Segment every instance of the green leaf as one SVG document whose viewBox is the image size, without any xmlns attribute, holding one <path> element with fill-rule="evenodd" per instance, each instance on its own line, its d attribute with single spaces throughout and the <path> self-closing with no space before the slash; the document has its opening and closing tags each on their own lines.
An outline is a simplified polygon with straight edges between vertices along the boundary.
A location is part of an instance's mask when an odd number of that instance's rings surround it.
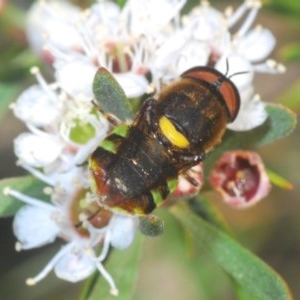
<svg viewBox="0 0 300 300">
<path fill-rule="evenodd" d="M 46 185 L 42 182 L 35 178 L 31 176 L 25 176 L 23 177 L 19 177 L 11 178 L 0 180 L 0 216 L 4 217 L 14 215 L 17 211 L 23 204 L 23 203 L 12 196 L 4 194 L 5 188 L 9 187 L 10 188 L 20 192 L 26 195 L 39 199 L 43 201 L 49 200 L 43 191 Z"/>
<path fill-rule="evenodd" d="M 93 89 L 95 97 L 100 106 L 101 110 L 102 110 L 106 113 L 112 114 L 122 121 L 124 122 L 133 118 L 133 115 L 130 104 L 123 90 L 119 84 L 111 74 L 104 68 L 99 68 L 95 76 L 93 84 Z"/>
<path fill-rule="evenodd" d="M 214 206 L 212 201 L 203 193 L 202 193 L 197 196 L 186 201 L 190 208 L 193 212 L 194 213 L 206 221 L 220 229 L 228 234 L 231 234 L 231 231 L 228 225 L 223 218 L 218 209 Z"/>
<path fill-rule="evenodd" d="M 300 80 L 296 80 L 288 87 L 289 88 L 282 93 L 277 99 L 276 97 L 276 102 L 281 103 L 281 104 L 286 106 L 293 110 L 298 111 L 299 111 L 300 107 L 300 96 L 299 98 L 300 92 Z"/>
<path fill-rule="evenodd" d="M 140 256 L 144 239 L 141 235 L 136 235 L 134 243 L 128 248 L 124 250 L 113 249 L 108 259 L 105 263 L 105 268 L 110 274 L 113 278 L 116 284 L 119 291 L 119 294 L 117 298 L 110 294 L 110 289 L 104 278 L 97 276 L 93 278 L 87 282 L 80 297 L 81 300 L 100 300 L 98 299 L 113 300 L 117 299 L 120 300 L 126 300 L 131 299 L 135 289 L 135 282 L 137 278 L 137 274 L 139 269 Z"/>
<path fill-rule="evenodd" d="M 289 18 L 294 17 L 295 19 L 295 21 L 299 21 L 300 6 L 300 2 L 299 1 L 291 0 L 271 0 L 273 1 L 268 1 L 268 4 L 270 8 L 271 8 L 282 15 L 285 15 L 289 17 Z"/>
<path fill-rule="evenodd" d="M 226 151 L 240 149 L 250 150 L 270 144 L 281 138 L 286 136 L 292 132 L 296 125 L 296 115 L 289 109 L 280 105 L 268 104 L 266 108 L 268 115 L 268 119 L 260 126 L 249 131 L 241 132 L 236 132 L 228 130 L 223 138 L 223 142 L 210 153 L 205 161 L 205 173 L 208 174 L 212 166 L 221 155 Z"/>
<path fill-rule="evenodd" d="M 262 300 L 259 298 L 255 297 L 247 291 L 242 287 L 235 281 L 233 280 L 231 281 L 234 288 L 234 290 L 238 300 Z"/>
<path fill-rule="evenodd" d="M 126 0 L 117 0 L 117 2 L 120 8 L 123 8 L 126 3 Z"/>
<path fill-rule="evenodd" d="M 289 190 L 293 189 L 293 185 L 288 181 L 280 175 L 269 169 L 266 170 L 269 178 L 272 184 L 280 188 Z"/>
<path fill-rule="evenodd" d="M 25 28 L 26 18 L 26 13 L 24 10 L 20 9 L 20 6 L 15 4 L 11 3 L 8 2 L 4 7 L 1 12 L 2 13 L 1 18 L 1 20 L 0 24 L 4 27 L 2 28 L 9 29 L 10 27 L 10 35 L 11 33 L 12 28 L 19 28 L 20 30 Z"/>
<path fill-rule="evenodd" d="M 176 205 L 171 208 L 172 213 L 176 216 L 185 228 L 190 232 L 195 242 L 200 248 L 205 249 L 216 262 L 226 271 L 230 274 L 239 285 L 255 297 L 261 300 L 291 300 L 292 297 L 286 284 L 283 279 L 261 260 L 239 244 L 233 239 L 217 228 L 194 214 L 183 204 Z"/>
<path fill-rule="evenodd" d="M 287 62 L 299 61 L 300 59 L 300 43 L 297 43 L 293 42 L 295 43 L 290 43 L 282 47 L 279 54 L 282 60 L 286 61 Z"/>
</svg>

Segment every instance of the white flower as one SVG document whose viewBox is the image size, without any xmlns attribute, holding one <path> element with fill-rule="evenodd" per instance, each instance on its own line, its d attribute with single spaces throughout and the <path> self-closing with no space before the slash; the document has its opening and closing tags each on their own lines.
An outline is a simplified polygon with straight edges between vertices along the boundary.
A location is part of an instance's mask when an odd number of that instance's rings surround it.
<svg viewBox="0 0 300 300">
<path fill-rule="evenodd" d="M 90 9 L 81 12 L 73 6 L 68 15 L 65 2 L 61 4 L 53 0 L 35 5 L 32 9 L 32 14 L 38 10 L 46 11 L 49 19 L 49 24 L 59 24 L 63 29 L 60 34 L 53 39 L 51 37 L 54 33 L 50 26 L 42 26 L 48 33 L 44 43 L 53 59 L 53 64 L 58 85 L 70 95 L 81 93 L 90 98 L 92 94 L 90 82 L 96 69 L 100 66 L 107 68 L 113 74 L 120 84 L 128 97 L 138 97 L 154 89 L 158 93 L 164 85 L 175 79 L 188 68 L 200 65 L 208 65 L 213 66 L 229 76 L 234 73 L 247 71 L 247 74 L 232 77 L 241 95 L 241 111 L 234 123 L 228 126 L 234 130 L 249 130 L 262 124 L 267 117 L 263 102 L 257 101 L 257 96 L 252 83 L 255 72 L 280 73 L 284 71 L 283 66 L 267 59 L 274 47 L 276 42 L 272 33 L 267 29 L 259 25 L 253 28 L 254 21 L 262 3 L 257 0 L 245 0 L 243 4 L 235 10 L 229 8 L 223 13 L 210 6 L 207 1 L 203 1 L 185 16 L 180 16 L 180 11 L 186 1 L 182 0 L 167 0 L 146 2 L 134 0 L 128 0 L 122 10 L 114 2 L 104 1 L 92 5 Z M 29 26 L 36 18 L 29 16 L 28 22 Z M 31 30 L 29 40 L 33 40 L 31 36 L 38 33 Z M 229 61 L 229 70 L 226 69 L 225 61 Z M 51 20 L 50 15 L 60 16 Z"/>
<path fill-rule="evenodd" d="M 96 270 L 100 272 L 109 284 L 113 295 L 117 295 L 118 291 L 115 282 L 103 266 L 102 262 L 107 256 L 110 246 L 119 249 L 125 249 L 132 243 L 135 233 L 137 220 L 132 217 L 113 214 L 97 206 L 96 202 L 92 201 L 85 187 L 85 183 L 83 179 L 86 175 L 82 167 L 68 174 L 62 175 L 55 181 L 53 176 L 47 180 L 53 184 L 50 192 L 52 203 L 46 203 L 41 200 L 30 197 L 8 187 L 4 190 L 5 194 L 13 196 L 26 204 L 16 213 L 13 224 L 13 231 L 18 240 L 16 247 L 17 251 L 35 248 L 53 242 L 58 236 L 67 242 L 47 264 L 37 276 L 27 279 L 27 284 L 32 285 L 43 279 L 53 270 L 57 277 L 71 282 L 75 282 L 85 279 Z M 96 250 L 102 244 L 102 249 L 99 254 Z M 46 175 L 41 174 L 40 178 Z"/>
<path fill-rule="evenodd" d="M 60 0 L 61 1 L 56 0 L 54 1 L 36 1 L 32 6 L 27 15 L 26 31 L 29 42 L 33 50 L 39 55 L 43 57 L 46 62 L 52 62 L 53 56 L 45 49 L 44 44 L 45 39 L 51 40 L 51 43 L 60 47 L 66 47 L 70 48 L 77 47 L 78 43 L 80 43 L 80 39 L 75 29 L 72 21 L 66 21 L 78 18 L 80 11 L 77 7 L 66 1 Z"/>
<path fill-rule="evenodd" d="M 78 165 L 86 161 L 89 155 L 106 135 L 108 130 L 108 122 L 97 110 L 91 102 L 92 98 L 87 96 L 89 93 L 84 89 L 91 86 L 92 78 L 89 78 L 89 85 L 86 82 L 82 89 L 79 84 L 72 85 L 70 80 L 67 90 L 58 87 L 56 83 L 50 85 L 44 79 L 37 68 L 32 68 L 32 73 L 35 74 L 39 85 L 35 85 L 24 91 L 13 105 L 13 109 L 16 116 L 22 120 L 31 132 L 23 133 L 14 140 L 15 153 L 19 160 L 19 164 L 25 167 L 42 167 L 46 170 L 53 172 L 55 169 L 61 172 L 69 170 L 74 166 Z"/>
<path fill-rule="evenodd" d="M 230 68 L 230 72 L 229 76 L 236 74 L 238 75 L 232 77 L 232 81 L 234 82 L 238 89 L 241 97 L 241 102 L 239 112 L 234 122 L 226 126 L 230 129 L 238 131 L 244 131 L 249 130 L 262 124 L 266 120 L 267 116 L 265 109 L 265 103 L 259 100 L 258 95 L 254 94 L 254 90 L 252 82 L 254 75 L 253 69 L 249 61 L 243 57 L 236 55 L 231 55 L 226 57 L 222 57 L 216 64 L 216 69 L 220 70 L 221 72 L 226 73 L 227 63 L 226 61 L 228 61 Z M 248 72 L 243 74 L 237 74 L 240 72 Z"/>
<path fill-rule="evenodd" d="M 87 62 L 82 61 L 78 60 L 80 61 L 75 61 L 65 64 L 58 68 L 56 74 L 55 72 L 56 79 L 62 89 L 69 95 L 75 97 L 79 94 L 84 95 L 88 99 L 93 99 L 92 83 L 97 70 L 96 66 L 92 65 Z"/>
<path fill-rule="evenodd" d="M 54 136 L 40 135 L 35 134 L 27 132 L 19 135 L 14 141 L 14 150 L 17 157 L 21 158 L 22 162 L 34 167 L 42 167 L 54 163 L 59 157 L 62 151 L 63 144 L 56 140 Z"/>
<path fill-rule="evenodd" d="M 229 76 L 236 73 L 243 72 L 248 72 L 231 78 L 236 85 L 241 96 L 241 104 L 240 111 L 236 119 L 233 123 L 228 125 L 228 128 L 240 131 L 249 130 L 262 124 L 267 119 L 267 114 L 264 108 L 265 104 L 257 99 L 260 98 L 255 94 L 252 83 L 255 72 L 280 73 L 284 71 L 283 65 L 275 63 L 272 66 L 269 61 L 262 62 L 271 52 L 275 45 L 275 38 L 269 30 L 259 26 L 251 30 L 251 28 L 261 4 L 258 0 L 247 0 L 234 12 L 230 8 L 223 14 L 210 7 L 207 2 L 203 2 L 202 6 L 194 9 L 186 18 L 186 23 L 193 27 L 193 39 L 199 40 L 210 47 L 210 52 L 208 56 L 207 64 L 213 64 L 215 68 Z M 244 21 L 237 30 L 231 35 L 229 29 L 239 21 L 247 13 Z M 227 68 L 227 61 L 229 64 L 229 71 Z"/>
</svg>

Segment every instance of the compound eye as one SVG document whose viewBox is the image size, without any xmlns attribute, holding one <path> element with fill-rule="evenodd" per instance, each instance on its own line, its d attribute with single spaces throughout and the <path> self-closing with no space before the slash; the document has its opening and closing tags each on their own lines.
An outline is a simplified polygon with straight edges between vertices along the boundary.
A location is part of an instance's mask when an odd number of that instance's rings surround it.
<svg viewBox="0 0 300 300">
<path fill-rule="evenodd" d="M 171 144 L 180 148 L 187 148 L 190 144 L 187 138 L 179 131 L 176 128 L 170 119 L 165 116 L 162 116 L 159 120 L 159 125 L 160 129 L 163 134 L 171 143 Z"/>
<path fill-rule="evenodd" d="M 220 72 L 212 68 L 208 67 L 195 67 L 188 70 L 181 75 L 181 77 L 186 78 L 191 78 L 199 80 L 204 81 L 212 85 L 216 86 L 217 89 L 221 94 L 226 105 L 228 111 L 230 122 L 233 122 L 237 115 L 239 111 L 240 103 L 240 96 L 238 91 L 234 83 Z"/>
</svg>

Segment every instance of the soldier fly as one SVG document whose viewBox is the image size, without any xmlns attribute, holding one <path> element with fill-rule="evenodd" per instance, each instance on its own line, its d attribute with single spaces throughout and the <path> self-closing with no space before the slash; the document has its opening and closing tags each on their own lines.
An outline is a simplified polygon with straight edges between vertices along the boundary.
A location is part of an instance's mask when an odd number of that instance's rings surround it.
<svg viewBox="0 0 300 300">
<path fill-rule="evenodd" d="M 92 154 L 89 160 L 89 168 L 92 180 L 93 189 L 99 200 L 100 205 L 113 211 L 141 216 L 151 213 L 156 207 L 160 205 L 177 186 L 177 178 L 179 174 L 184 174 L 193 166 L 204 160 L 206 155 L 215 145 L 219 144 L 226 129 L 226 125 L 235 119 L 239 110 L 240 102 L 240 97 L 236 87 L 229 77 L 210 67 L 195 67 L 183 73 L 179 79 L 164 88 L 158 96 L 158 99 L 150 98 L 144 102 L 133 123 L 129 126 L 124 124 L 117 126 Z"/>
</svg>

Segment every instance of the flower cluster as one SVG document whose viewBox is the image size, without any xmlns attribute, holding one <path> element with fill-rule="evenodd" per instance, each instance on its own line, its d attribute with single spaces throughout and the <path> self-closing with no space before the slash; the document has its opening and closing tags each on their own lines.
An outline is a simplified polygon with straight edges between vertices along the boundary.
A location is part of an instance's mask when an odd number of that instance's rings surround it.
<svg viewBox="0 0 300 300">
<path fill-rule="evenodd" d="M 113 295 L 117 293 L 116 285 L 102 264 L 111 246 L 121 249 L 128 247 L 133 240 L 136 228 L 136 218 L 115 214 L 98 207 L 89 191 L 89 185 L 86 167 L 84 163 L 109 130 L 109 124 L 93 104 L 92 82 L 98 67 L 104 67 L 111 72 L 124 90 L 128 98 L 135 98 L 151 92 L 159 93 L 162 87 L 178 77 L 184 71 L 193 66 L 212 66 L 228 75 L 240 72 L 245 74 L 232 77 L 241 95 L 241 108 L 236 121 L 227 127 L 237 131 L 249 130 L 262 124 L 267 117 L 264 104 L 255 93 L 252 82 L 255 72 L 278 73 L 284 71 L 284 67 L 267 58 L 275 44 L 275 39 L 269 30 L 260 26 L 251 28 L 261 4 L 259 0 L 247 0 L 234 11 L 229 8 L 223 14 L 204 1 L 185 16 L 179 15 L 186 0 L 160 0 L 150 1 L 128 0 L 122 9 L 111 1 L 100 1 L 83 11 L 69 2 L 50 0 L 36 2 L 29 11 L 26 30 L 29 42 L 33 50 L 53 66 L 54 83 L 48 84 L 37 68 L 31 68 L 38 84 L 30 87 L 22 93 L 12 107 L 15 115 L 25 123 L 29 131 L 18 136 L 14 141 L 15 153 L 19 164 L 50 187 L 46 190 L 53 204 L 47 204 L 9 188 L 4 191 L 27 204 L 17 212 L 14 221 L 14 232 L 19 241 L 17 249 L 28 249 L 52 242 L 57 237 L 63 238 L 67 243 L 35 278 L 28 280 L 30 285 L 44 278 L 53 268 L 58 277 L 74 282 L 86 278 L 97 268 L 110 284 Z M 202 164 L 188 171 L 197 183 L 197 187 L 190 185 L 191 180 L 182 179 L 175 195 L 190 196 L 199 191 L 202 181 Z M 224 190 L 235 193 L 237 187 L 227 184 Z M 237 155 L 236 162 L 247 160 L 241 155 Z M 253 176 L 264 170 L 256 168 Z M 233 168 L 238 168 L 238 164 L 233 164 Z M 99 255 L 99 248 L 102 244 L 102 250 Z M 229 70 L 225 69 L 228 61 Z"/>
<path fill-rule="evenodd" d="M 230 73 L 247 72 L 247 74 L 237 76 L 232 79 L 237 86 L 241 95 L 241 108 L 237 119 L 228 128 L 235 130 L 249 130 L 263 123 L 267 116 L 263 104 L 254 90 L 252 82 L 255 72 L 278 73 L 285 71 L 283 66 L 267 58 L 275 46 L 275 38 L 269 30 L 261 26 L 252 27 L 261 4 L 259 0 L 246 0 L 235 12 L 229 7 L 224 14 L 211 7 L 207 1 L 203 1 L 188 14 L 180 17 L 180 11 L 186 2 L 182 0 L 170 0 L 145 2 L 129 0 L 122 10 L 114 3 L 107 1 L 101 1 L 83 12 L 71 4 L 61 1 L 38 2 L 32 8 L 29 14 L 27 30 L 29 39 L 35 51 L 54 65 L 56 80 L 67 91 L 83 92 L 88 97 L 92 97 L 91 83 L 98 66 L 106 67 L 116 78 L 124 90 L 127 96 L 131 98 L 140 96 L 152 90 L 159 92 L 162 86 L 175 79 L 184 71 L 191 67 L 209 65 L 223 72 L 230 71 Z M 244 18 L 243 22 L 233 33 L 231 29 Z M 226 61 L 229 62 L 230 70 L 226 70 Z"/>
<path fill-rule="evenodd" d="M 136 222 L 135 218 L 118 215 L 113 215 L 109 212 L 103 209 L 95 207 L 95 201 L 92 206 L 89 193 L 82 186 L 79 181 L 84 175 L 79 171 L 77 177 L 63 178 L 62 185 L 55 185 L 51 188 L 49 187 L 46 192 L 51 196 L 52 204 L 43 202 L 40 200 L 25 195 L 8 187 L 4 190 L 4 194 L 13 196 L 26 204 L 17 213 L 14 218 L 13 227 L 14 233 L 18 240 L 16 247 L 17 251 L 39 247 L 52 242 L 58 237 L 62 238 L 66 243 L 38 274 L 34 277 L 26 280 L 27 285 L 33 285 L 45 278 L 50 271 L 54 270 L 57 277 L 72 282 L 76 282 L 84 279 L 89 276 L 97 269 L 110 285 L 111 294 L 118 295 L 118 290 L 113 279 L 105 269 L 102 263 L 107 256 L 110 246 L 119 249 L 126 249 L 132 242 L 135 234 Z M 102 250 L 98 253 L 99 245 L 102 245 Z M 93 218 L 94 214 L 98 217 Z"/>
</svg>

